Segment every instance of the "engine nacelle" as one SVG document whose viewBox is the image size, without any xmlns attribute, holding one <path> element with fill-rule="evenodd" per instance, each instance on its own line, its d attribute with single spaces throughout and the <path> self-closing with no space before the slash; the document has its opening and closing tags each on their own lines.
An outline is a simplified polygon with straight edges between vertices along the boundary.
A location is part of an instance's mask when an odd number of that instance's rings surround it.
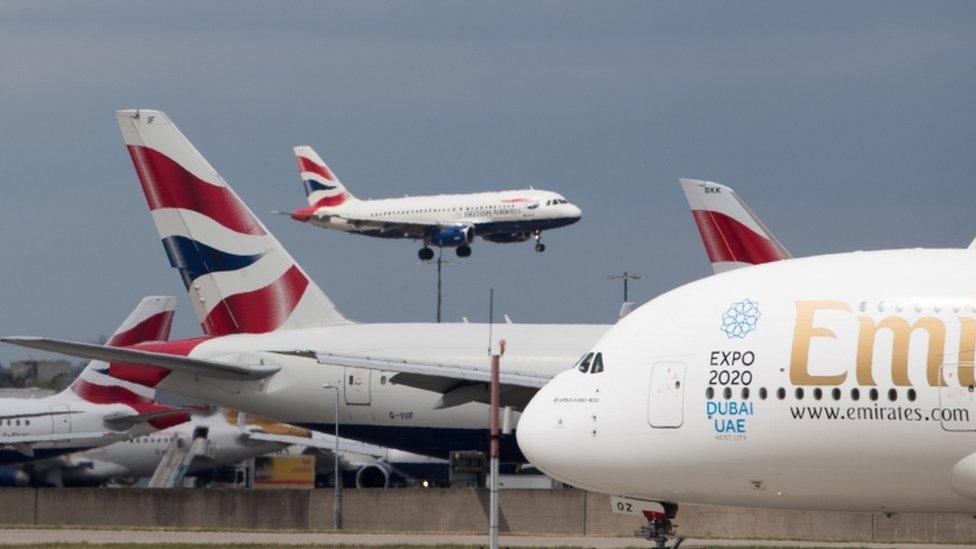
<svg viewBox="0 0 976 549">
<path fill-rule="evenodd" d="M 394 469 L 389 464 L 382 462 L 376 462 L 360 468 L 356 475 L 356 484 L 357 488 L 388 488 L 395 473 Z"/>
<path fill-rule="evenodd" d="M 19 466 L 15 465 L 6 466 L 0 467 L 0 486 L 5 487 L 24 487 L 30 485 L 30 475 Z"/>
<path fill-rule="evenodd" d="M 527 232 L 514 232 L 512 233 L 496 233 L 482 236 L 484 239 L 490 242 L 497 243 L 517 243 L 526 241 L 531 237 L 531 233 Z"/>
<path fill-rule="evenodd" d="M 447 227 L 443 227 L 435 231 L 431 236 L 431 243 L 437 246 L 444 247 L 457 246 L 465 244 L 469 244 L 474 240 L 475 232 L 473 225 L 463 224 L 458 224 Z"/>
</svg>

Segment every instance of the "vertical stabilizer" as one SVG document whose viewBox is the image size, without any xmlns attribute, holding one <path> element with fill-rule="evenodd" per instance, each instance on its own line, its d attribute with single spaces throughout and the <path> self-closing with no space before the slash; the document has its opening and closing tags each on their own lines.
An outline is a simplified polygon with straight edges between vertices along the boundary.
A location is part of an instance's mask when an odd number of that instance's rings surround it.
<svg viewBox="0 0 976 549">
<path fill-rule="evenodd" d="M 298 146 L 293 149 L 298 165 L 299 171 L 310 206 L 319 207 L 332 207 L 341 205 L 348 201 L 356 199 L 348 191 L 313 148 L 309 146 Z"/>
<path fill-rule="evenodd" d="M 160 110 L 120 110 L 116 115 L 150 210 L 171 265 L 179 270 L 205 334 L 215 336 L 239 333 L 263 333 L 284 329 L 304 328 L 349 323 L 340 312 L 184 135 Z"/>
<path fill-rule="evenodd" d="M 731 188 L 712 182 L 687 179 L 680 179 L 681 183 L 713 269 L 717 273 L 741 267 L 787 259 L 792 256 L 772 233 Z"/>
</svg>

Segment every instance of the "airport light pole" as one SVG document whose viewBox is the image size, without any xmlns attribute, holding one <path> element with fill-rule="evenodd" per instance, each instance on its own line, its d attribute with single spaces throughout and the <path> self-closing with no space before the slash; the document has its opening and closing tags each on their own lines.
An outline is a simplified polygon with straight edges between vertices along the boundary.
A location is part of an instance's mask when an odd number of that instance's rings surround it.
<svg viewBox="0 0 976 549">
<path fill-rule="evenodd" d="M 640 280 L 645 277 L 642 275 L 632 274 L 625 271 L 619 275 L 608 275 L 608 280 L 623 280 L 623 302 L 629 302 L 629 297 L 628 292 L 629 288 L 628 284 L 630 280 Z"/>
<path fill-rule="evenodd" d="M 436 301 L 436 323 L 442 323 L 442 271 L 443 267 L 456 265 L 458 262 L 451 260 L 443 260 L 443 247 L 439 247 L 437 259 L 434 262 L 436 265 L 437 296 Z M 423 261 L 421 265 L 429 264 L 431 262 Z"/>
<path fill-rule="evenodd" d="M 498 352 L 491 355 L 490 408 L 490 515 L 489 532 L 491 549 L 499 549 L 499 533 L 498 529 L 499 517 L 499 472 L 500 438 L 499 419 L 500 397 L 500 358 L 505 349 L 505 340 L 500 340 Z"/>
<path fill-rule="evenodd" d="M 322 385 L 323 389 L 335 391 L 335 418 L 334 441 L 334 504 L 333 508 L 334 520 L 334 530 L 341 530 L 341 490 L 342 480 L 340 468 L 339 439 L 340 390 L 337 386 L 327 383 Z"/>
</svg>

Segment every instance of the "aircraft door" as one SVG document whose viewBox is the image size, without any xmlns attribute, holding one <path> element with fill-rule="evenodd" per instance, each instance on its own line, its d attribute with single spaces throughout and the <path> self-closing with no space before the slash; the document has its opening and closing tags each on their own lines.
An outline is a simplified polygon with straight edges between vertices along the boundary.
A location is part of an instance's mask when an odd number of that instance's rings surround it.
<svg viewBox="0 0 976 549">
<path fill-rule="evenodd" d="M 371 392 L 370 388 L 371 374 L 371 370 L 367 369 L 346 367 L 344 370 L 344 391 L 346 404 L 351 405 L 369 405 L 371 402 Z"/>
<path fill-rule="evenodd" d="M 677 428 L 683 424 L 683 397 L 686 365 L 682 362 L 670 361 L 661 361 L 653 364 L 652 369 L 648 400 L 648 423 L 655 428 Z"/>
<path fill-rule="evenodd" d="M 50 410 L 52 413 L 52 434 L 71 433 L 71 422 L 69 406 L 65 404 L 55 404 L 50 406 Z"/>
<path fill-rule="evenodd" d="M 960 431 L 967 432 L 976 431 L 976 379 L 974 379 L 974 364 L 944 364 L 941 369 L 942 377 L 947 386 L 939 387 L 939 409 L 931 414 L 939 413 L 939 417 L 931 418 L 941 422 L 942 428 L 948 431 Z"/>
</svg>

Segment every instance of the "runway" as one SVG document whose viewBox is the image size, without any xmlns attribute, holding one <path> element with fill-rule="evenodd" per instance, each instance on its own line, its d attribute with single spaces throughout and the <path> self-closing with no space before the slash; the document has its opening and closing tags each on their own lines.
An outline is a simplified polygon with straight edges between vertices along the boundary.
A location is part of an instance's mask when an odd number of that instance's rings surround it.
<svg viewBox="0 0 976 549">
<path fill-rule="evenodd" d="M 458 545 L 485 546 L 488 540 L 486 535 L 401 534 L 309 533 L 151 530 L 26 529 L 9 528 L 0 530 L 0 545 L 83 544 L 111 544 L 128 545 L 151 544 L 200 544 L 209 545 L 250 544 L 264 546 L 305 546 L 309 545 L 332 546 L 429 546 Z M 830 547 L 837 548 L 852 547 L 878 549 L 902 548 L 909 549 L 972 549 L 971 545 L 897 544 L 743 540 L 687 539 L 681 548 L 708 547 Z M 635 538 L 621 537 L 527 536 L 502 536 L 499 544 L 504 547 L 583 547 L 603 549 L 633 547 L 650 547 L 650 543 Z"/>
</svg>

